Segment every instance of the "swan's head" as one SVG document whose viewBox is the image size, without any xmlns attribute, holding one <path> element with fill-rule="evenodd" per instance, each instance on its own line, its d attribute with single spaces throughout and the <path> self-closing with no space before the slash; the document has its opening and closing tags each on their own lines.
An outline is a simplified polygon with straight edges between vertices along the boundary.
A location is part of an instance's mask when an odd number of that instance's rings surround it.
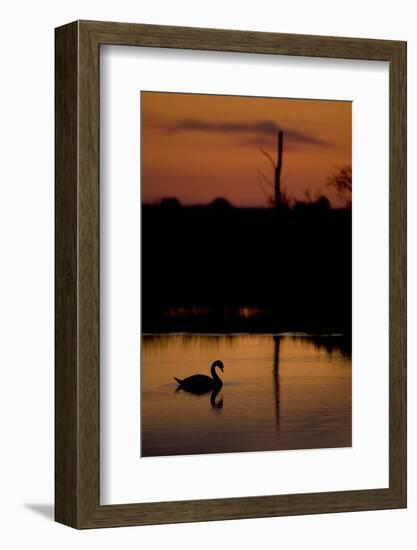
<svg viewBox="0 0 417 550">
<path fill-rule="evenodd" d="M 212 365 L 212 367 L 219 367 L 222 372 L 224 371 L 224 366 L 222 361 L 218 360 L 216 360 Z"/>
</svg>

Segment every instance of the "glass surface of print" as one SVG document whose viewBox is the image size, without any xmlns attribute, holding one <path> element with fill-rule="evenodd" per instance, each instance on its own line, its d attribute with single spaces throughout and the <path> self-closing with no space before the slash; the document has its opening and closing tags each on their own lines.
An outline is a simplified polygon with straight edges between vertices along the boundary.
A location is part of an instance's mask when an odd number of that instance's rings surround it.
<svg viewBox="0 0 417 550">
<path fill-rule="evenodd" d="M 352 334 L 352 209 L 351 102 L 152 92 L 141 92 L 141 132 L 142 270 L 141 453 L 142 457 L 210 453 L 348 447 L 352 446 L 351 344 Z"/>
</svg>

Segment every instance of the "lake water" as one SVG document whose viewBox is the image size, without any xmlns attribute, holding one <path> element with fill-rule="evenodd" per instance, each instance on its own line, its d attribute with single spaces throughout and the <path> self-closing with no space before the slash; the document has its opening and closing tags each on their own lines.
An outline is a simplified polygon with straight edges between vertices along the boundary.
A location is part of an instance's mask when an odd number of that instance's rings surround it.
<svg viewBox="0 0 417 550">
<path fill-rule="evenodd" d="M 351 357 L 346 354 L 342 338 L 337 336 L 327 337 L 255 335 L 251 334 L 231 335 L 164 334 L 142 336 L 141 394 L 141 453 L 143 457 L 170 455 L 344 447 L 351 447 Z M 211 363 L 217 359 L 223 360 L 224 372 L 218 372 L 223 381 L 223 386 L 218 394 L 193 395 L 178 389 L 173 375 L 181 379 L 197 373 L 209 375 Z"/>
</svg>

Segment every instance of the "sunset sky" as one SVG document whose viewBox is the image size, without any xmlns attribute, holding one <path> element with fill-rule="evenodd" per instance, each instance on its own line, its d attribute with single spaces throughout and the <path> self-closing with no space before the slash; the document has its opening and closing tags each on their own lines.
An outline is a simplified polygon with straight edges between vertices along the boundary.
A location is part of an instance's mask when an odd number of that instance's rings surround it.
<svg viewBox="0 0 417 550">
<path fill-rule="evenodd" d="M 284 133 L 284 145 L 282 179 L 282 189 L 290 199 L 305 200 L 307 191 L 313 200 L 322 194 L 327 196 L 333 206 L 344 205 L 345 201 L 326 183 L 327 178 L 339 167 L 351 165 L 351 102 L 205 95 L 150 92 L 141 92 L 141 179 L 142 199 L 143 203 L 158 203 L 162 198 L 175 197 L 183 204 L 206 204 L 218 197 L 223 197 L 236 206 L 267 206 L 272 190 L 264 179 L 273 180 L 273 169 L 266 156 L 261 153 L 260 147 L 276 160 L 277 132 L 280 128 Z"/>
</svg>

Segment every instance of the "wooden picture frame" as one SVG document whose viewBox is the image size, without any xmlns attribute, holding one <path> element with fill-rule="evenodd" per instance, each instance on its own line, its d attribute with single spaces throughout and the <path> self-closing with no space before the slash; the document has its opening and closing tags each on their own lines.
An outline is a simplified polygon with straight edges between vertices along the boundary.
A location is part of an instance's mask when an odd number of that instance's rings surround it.
<svg viewBox="0 0 417 550">
<path fill-rule="evenodd" d="M 269 33 L 85 21 L 77 21 L 56 29 L 56 263 L 55 478 L 55 517 L 57 521 L 75 528 L 91 528 L 276 516 L 400 508 L 406 507 L 406 42 Z M 100 46 L 106 44 L 281 55 L 387 61 L 389 65 L 390 98 L 389 241 L 389 488 L 316 493 L 111 505 L 100 505 L 99 490 L 100 401 L 99 310 L 99 64 Z"/>
</svg>

